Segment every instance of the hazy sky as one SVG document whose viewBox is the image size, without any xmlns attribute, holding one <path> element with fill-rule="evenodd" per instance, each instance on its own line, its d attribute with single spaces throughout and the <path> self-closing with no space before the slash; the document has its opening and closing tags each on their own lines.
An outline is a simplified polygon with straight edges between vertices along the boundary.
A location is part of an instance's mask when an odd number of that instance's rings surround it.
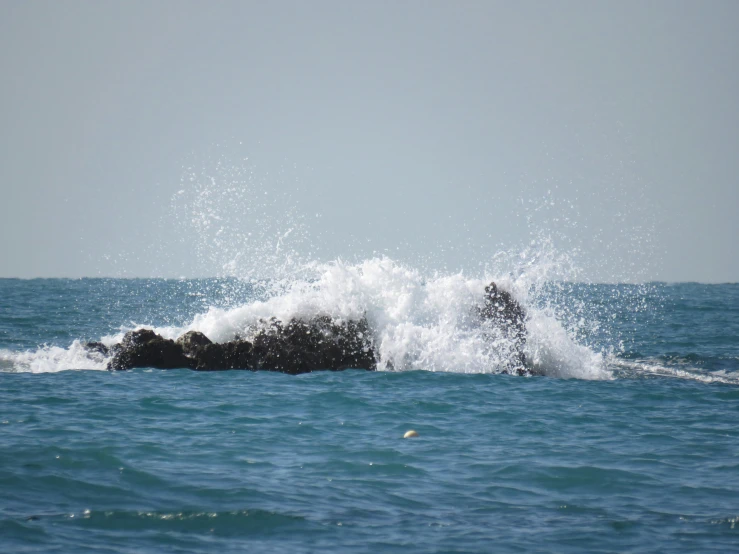
<svg viewBox="0 0 739 554">
<path fill-rule="evenodd" d="M 501 251 L 513 254 L 548 236 L 559 252 L 576 258 L 586 280 L 739 281 L 739 3 L 735 1 L 537 2 L 361 2 L 3 1 L 0 22 L 0 188 L 0 276 L 191 276 L 236 273 L 245 258 L 264 266 L 291 249 L 307 257 L 357 259 L 377 253 L 448 269 L 475 269 Z"/>
</svg>

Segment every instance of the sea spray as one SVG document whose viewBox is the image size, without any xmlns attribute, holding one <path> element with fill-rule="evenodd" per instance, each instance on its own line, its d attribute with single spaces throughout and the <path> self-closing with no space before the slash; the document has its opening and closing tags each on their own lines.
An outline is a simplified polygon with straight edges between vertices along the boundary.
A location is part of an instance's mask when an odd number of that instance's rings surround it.
<svg viewBox="0 0 739 554">
<path fill-rule="evenodd" d="M 178 189 L 171 197 L 168 208 L 164 210 L 158 225 L 168 238 L 165 242 L 152 245 L 156 257 L 172 263 L 170 251 L 174 251 L 186 260 L 185 272 L 190 275 L 202 275 L 210 277 L 234 277 L 245 281 L 268 280 L 274 285 L 278 281 L 301 271 L 315 259 L 315 251 L 322 240 L 315 230 L 309 231 L 308 217 L 292 199 L 290 194 L 280 183 L 280 171 L 273 173 L 262 170 L 246 156 L 236 163 L 220 154 L 213 159 L 194 156 L 183 168 Z"/>
<path fill-rule="evenodd" d="M 640 292 L 630 295 L 631 306 L 621 298 L 607 306 L 589 301 L 575 290 L 584 275 L 579 244 L 568 239 L 554 222 L 566 221 L 565 231 L 583 217 L 574 203 L 556 202 L 551 192 L 525 214 L 530 228 L 530 244 L 502 249 L 491 255 L 478 249 L 477 272 L 438 271 L 430 254 L 425 263 L 413 264 L 383 256 L 326 261 L 317 255 L 323 238 L 307 225 L 307 216 L 292 202 L 286 188 L 274 186 L 279 177 L 260 170 L 248 158 L 234 164 L 219 154 L 215 159 L 191 160 L 183 169 L 181 181 L 159 226 L 174 231 L 173 240 L 154 241 L 147 247 L 157 249 L 163 261 L 173 249 L 186 250 L 189 272 L 220 277 L 217 297 L 188 319 L 154 323 L 146 319 L 122 320 L 117 332 L 91 338 L 112 346 L 128 330 L 147 327 L 172 340 L 189 330 L 199 331 L 218 343 L 252 336 L 272 318 L 284 321 L 325 315 L 338 320 L 368 318 L 380 370 L 420 370 L 471 373 L 497 373 L 507 369 L 512 344 L 505 337 L 483 332 L 475 316 L 486 286 L 493 281 L 513 295 L 526 311 L 527 338 L 525 348 L 526 361 L 535 374 L 593 379 L 611 377 L 606 360 L 623 350 L 623 341 L 610 323 L 616 313 L 636 309 Z M 108 361 L 94 353 L 87 355 L 77 340 L 67 349 L 49 345 L 21 354 L 3 353 L 0 362 L 16 370 L 103 369 Z M 213 287 L 213 281 L 193 281 L 192 294 L 201 294 L 197 287 Z M 566 218 L 558 216 L 559 205 L 567 206 Z"/>
<path fill-rule="evenodd" d="M 99 353 L 87 351 L 80 340 L 75 340 L 67 349 L 57 346 L 43 345 L 36 350 L 17 352 L 6 350 L 0 350 L 0 371 L 40 373 L 54 372 L 66 370 L 106 370 L 108 359 Z"/>
<path fill-rule="evenodd" d="M 277 312 L 282 314 L 332 312 L 339 318 L 365 312 L 374 322 L 371 332 L 381 370 L 417 369 L 438 372 L 499 372 L 507 344 L 488 334 L 482 339 L 474 314 L 486 282 L 493 280 L 520 299 L 527 314 L 526 360 L 531 373 L 553 377 L 638 379 L 671 378 L 707 383 L 739 384 L 735 338 L 737 334 L 736 285 L 664 285 L 586 284 L 552 280 L 530 287 L 526 296 L 516 295 L 523 281 L 511 273 L 473 277 L 462 274 L 428 274 L 383 257 L 358 264 L 338 263 L 313 266 L 313 278 L 294 280 L 275 289 L 266 282 L 251 283 L 234 280 L 206 279 L 185 280 L 115 279 L 51 280 L 47 281 L 0 280 L 0 290 L 7 312 L 0 311 L 0 372 L 54 372 L 71 369 L 106 369 L 108 360 L 99 353 L 105 349 L 87 350 L 84 343 L 101 340 L 109 346 L 119 341 L 127 330 L 144 327 L 174 338 L 191 327 L 211 328 L 227 339 L 240 332 L 253 332 L 263 314 Z M 368 287 L 369 275 L 384 266 L 384 277 Z M 24 298 L 39 298 L 30 310 Z"/>
<path fill-rule="evenodd" d="M 122 327 L 118 333 L 101 337 L 108 346 L 120 341 L 125 331 L 148 326 L 165 337 L 174 339 L 189 330 L 200 331 L 216 342 L 226 342 L 239 337 L 248 339 L 272 318 L 283 321 L 328 316 L 335 320 L 357 320 L 366 316 L 375 346 L 380 370 L 421 370 L 469 373 L 495 373 L 503 371 L 509 366 L 511 346 L 504 336 L 489 336 L 480 326 L 476 309 L 482 302 L 485 286 L 493 281 L 519 299 L 527 314 L 528 333 L 525 353 L 535 373 L 561 377 L 604 378 L 609 376 L 601 355 L 574 341 L 571 333 L 556 318 L 533 302 L 541 292 L 531 280 L 536 271 L 521 272 L 517 278 L 510 275 L 497 276 L 467 277 L 462 273 L 425 275 L 420 271 L 388 258 L 376 258 L 353 264 L 337 261 L 326 264 L 313 264 L 301 271 L 309 277 L 294 280 L 288 284 L 281 280 L 273 289 L 264 284 L 258 294 L 244 302 L 231 308 L 212 306 L 183 325 L 149 326 L 136 323 Z M 103 369 L 107 361 L 96 353 L 86 355 L 78 340 L 68 350 L 48 346 L 35 352 L 17 355 L 13 362 L 16 370 L 45 371 L 64 369 Z"/>
</svg>

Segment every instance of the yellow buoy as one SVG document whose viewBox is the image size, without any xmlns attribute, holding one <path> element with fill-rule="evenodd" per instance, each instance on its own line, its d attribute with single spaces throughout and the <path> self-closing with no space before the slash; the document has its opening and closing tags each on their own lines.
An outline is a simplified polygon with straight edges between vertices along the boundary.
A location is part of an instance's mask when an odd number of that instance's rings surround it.
<svg viewBox="0 0 739 554">
<path fill-rule="evenodd" d="M 410 438 L 417 437 L 419 436 L 417 432 L 414 430 L 410 430 L 405 433 L 403 438 Z"/>
</svg>

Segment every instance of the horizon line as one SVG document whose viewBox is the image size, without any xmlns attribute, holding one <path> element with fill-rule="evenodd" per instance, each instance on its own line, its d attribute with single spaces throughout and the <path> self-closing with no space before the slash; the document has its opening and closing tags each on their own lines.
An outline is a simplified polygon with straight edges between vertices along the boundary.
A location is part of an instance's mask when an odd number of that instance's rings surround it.
<svg viewBox="0 0 739 554">
<path fill-rule="evenodd" d="M 236 276 L 210 276 L 188 277 L 183 276 L 175 277 L 163 277 L 159 276 L 155 277 L 150 276 L 146 277 L 134 276 L 80 276 L 76 277 L 60 276 L 51 277 L 45 276 L 24 277 L 10 276 L 0 276 L 0 280 L 15 280 L 22 281 L 45 280 L 149 280 L 176 281 L 207 280 L 231 279 L 236 280 L 245 280 Z M 738 285 L 739 281 L 702 281 L 692 280 L 680 281 L 654 280 L 634 282 L 616 281 L 580 281 L 560 280 L 552 279 L 551 282 L 560 282 L 572 284 L 599 285 L 639 285 L 662 284 L 666 285 L 689 284 L 712 285 Z M 270 279 L 252 279 L 253 282 L 265 281 Z"/>
</svg>

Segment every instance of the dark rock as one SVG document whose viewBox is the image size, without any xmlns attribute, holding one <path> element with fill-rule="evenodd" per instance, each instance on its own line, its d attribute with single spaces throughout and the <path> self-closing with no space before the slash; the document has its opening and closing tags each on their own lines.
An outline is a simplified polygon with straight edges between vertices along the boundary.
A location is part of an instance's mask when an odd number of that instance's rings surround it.
<svg viewBox="0 0 739 554">
<path fill-rule="evenodd" d="M 127 332 L 124 336 L 120 344 L 124 347 L 132 347 L 138 345 L 147 343 L 153 340 L 162 339 L 160 335 L 156 334 L 153 330 L 145 329 L 141 329 L 133 331 Z"/>
<path fill-rule="evenodd" d="M 100 342 L 96 342 L 88 342 L 83 344 L 83 348 L 89 352 L 95 352 L 100 354 L 104 356 L 108 356 L 111 350 L 104 344 Z"/>
<path fill-rule="evenodd" d="M 212 343 L 205 334 L 195 331 L 189 331 L 176 339 L 176 344 L 181 346 L 184 354 L 188 356 L 194 357 L 201 348 Z"/>
<path fill-rule="evenodd" d="M 335 321 L 326 315 L 308 320 L 291 320 L 286 324 L 274 319 L 263 323 L 264 327 L 255 334 L 253 341 L 239 340 L 219 344 L 213 343 L 202 333 L 191 331 L 178 338 L 176 342 L 165 339 L 150 330 L 143 329 L 127 333 L 121 343 L 112 348 L 113 358 L 108 364 L 109 369 L 126 369 L 138 367 L 171 368 L 190 368 L 203 371 L 238 369 L 277 371 L 293 374 L 306 373 L 315 370 L 340 370 L 352 368 L 372 370 L 376 368 L 375 354 L 367 321 L 363 318 L 359 321 Z"/>
<path fill-rule="evenodd" d="M 521 306 L 510 293 L 500 288 L 493 282 L 485 288 L 485 296 L 482 305 L 478 307 L 478 315 L 512 344 L 513 350 L 509 366 L 503 370 L 507 373 L 515 373 L 519 375 L 528 375 L 530 372 L 526 365 L 525 355 L 523 350 L 526 342 L 525 312 Z"/>
<path fill-rule="evenodd" d="M 184 354 L 193 359 L 192 368 L 201 371 L 211 371 L 231 369 L 252 369 L 252 346 L 250 342 L 241 340 L 238 336 L 234 341 L 223 343 L 214 343 L 203 334 L 195 331 L 189 331 L 177 339 L 176 343 L 182 347 Z"/>
<path fill-rule="evenodd" d="M 248 341 L 236 340 L 231 342 L 221 344 L 213 343 L 206 345 L 198 350 L 195 356 L 195 365 L 194 369 L 201 371 L 208 371 L 232 369 L 254 369 L 254 365 L 252 356 L 253 348 L 252 344 Z"/>
<path fill-rule="evenodd" d="M 165 339 L 150 330 L 142 329 L 128 332 L 115 350 L 114 356 L 108 364 L 108 369 L 120 370 L 141 367 L 147 367 L 164 369 L 185 368 L 192 367 L 193 361 L 185 355 L 181 346 L 169 339 Z"/>
<path fill-rule="evenodd" d="M 358 321 L 336 321 L 327 316 L 320 316 L 307 321 L 293 320 L 284 325 L 279 321 L 272 321 L 270 325 L 255 336 L 253 342 L 253 357 L 254 369 L 260 369 L 298 374 L 320 369 L 337 371 L 350 368 L 372 370 L 376 369 L 376 359 L 367 321 L 364 317 Z"/>
</svg>

